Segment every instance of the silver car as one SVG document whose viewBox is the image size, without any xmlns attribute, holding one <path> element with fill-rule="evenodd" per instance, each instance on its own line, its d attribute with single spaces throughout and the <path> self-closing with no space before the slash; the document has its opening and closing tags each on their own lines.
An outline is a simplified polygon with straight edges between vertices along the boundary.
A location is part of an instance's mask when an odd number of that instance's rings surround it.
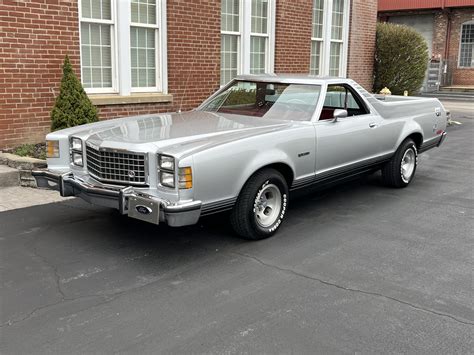
<svg viewBox="0 0 474 355">
<path fill-rule="evenodd" d="M 447 113 L 438 99 L 391 96 L 375 97 L 350 79 L 288 75 L 241 75 L 219 90 L 195 110 L 184 113 L 156 114 L 116 119 L 60 130 L 47 135 L 48 169 L 33 172 L 39 187 L 57 189 L 62 196 L 77 196 L 93 204 L 115 208 L 122 214 L 155 224 L 166 223 L 172 227 L 196 224 L 201 216 L 230 211 L 231 224 L 238 235 L 253 240 L 269 237 L 277 231 L 285 217 L 291 194 L 297 190 L 321 186 L 381 169 L 385 185 L 399 188 L 408 186 L 415 175 L 418 154 L 440 145 L 446 136 Z"/>
</svg>

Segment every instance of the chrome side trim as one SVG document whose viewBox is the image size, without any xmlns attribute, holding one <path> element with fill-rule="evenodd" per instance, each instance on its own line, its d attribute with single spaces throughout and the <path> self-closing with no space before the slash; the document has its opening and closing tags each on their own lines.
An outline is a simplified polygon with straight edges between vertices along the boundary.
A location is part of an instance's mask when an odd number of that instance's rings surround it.
<svg viewBox="0 0 474 355">
<path fill-rule="evenodd" d="M 369 172 L 388 161 L 391 158 L 392 154 L 389 154 L 378 157 L 369 159 L 353 164 L 315 174 L 309 177 L 295 180 L 289 189 L 292 191 L 308 187 L 321 183 L 329 183 L 333 181 L 337 181 L 345 178 Z"/>
<path fill-rule="evenodd" d="M 201 214 L 202 216 L 218 213 L 229 210 L 231 210 L 235 204 L 237 200 L 237 196 L 229 199 L 221 200 L 210 203 L 204 204 L 202 205 Z"/>
<path fill-rule="evenodd" d="M 440 135 L 442 136 L 437 136 L 430 139 L 424 142 L 418 150 L 418 154 L 419 152 L 420 154 L 429 150 L 436 147 L 439 147 L 442 143 L 446 137 L 447 133 L 446 132 L 442 132 L 444 133 Z"/>
</svg>

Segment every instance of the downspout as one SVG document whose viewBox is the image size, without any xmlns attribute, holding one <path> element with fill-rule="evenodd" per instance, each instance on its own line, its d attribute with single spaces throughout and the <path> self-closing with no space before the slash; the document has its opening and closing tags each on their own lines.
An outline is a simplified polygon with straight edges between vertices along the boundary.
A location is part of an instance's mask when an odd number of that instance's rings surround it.
<svg viewBox="0 0 474 355">
<path fill-rule="evenodd" d="M 446 41 L 445 44 L 444 52 L 445 62 L 446 60 L 445 66 L 444 73 L 447 77 L 447 74 L 449 66 L 450 45 L 451 32 L 452 22 L 452 18 L 450 9 L 445 9 L 444 6 L 445 0 L 443 2 L 443 11 L 446 13 L 447 17 Z M 450 81 L 449 85 L 450 83 L 451 85 L 451 79 Z"/>
</svg>

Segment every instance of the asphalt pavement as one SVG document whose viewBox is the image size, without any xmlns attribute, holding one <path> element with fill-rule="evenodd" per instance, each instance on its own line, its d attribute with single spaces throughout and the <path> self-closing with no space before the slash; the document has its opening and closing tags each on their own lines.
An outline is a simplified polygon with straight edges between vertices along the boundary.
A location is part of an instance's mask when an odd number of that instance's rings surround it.
<svg viewBox="0 0 474 355">
<path fill-rule="evenodd" d="M 209 217 L 195 226 L 173 229 L 163 225 L 155 226 L 123 217 L 108 209 L 91 206 L 77 199 L 0 212 L 0 269 L 1 273 L 0 350 L 1 354 L 82 353 L 209 353 L 213 354 L 254 353 L 472 353 L 474 345 L 473 236 L 474 114 L 469 105 L 448 104 L 454 119 L 464 123 L 448 128 L 448 137 L 443 146 L 421 155 L 416 177 L 408 188 L 399 190 L 382 187 L 378 174 L 291 201 L 286 221 L 273 238 L 257 242 L 242 241 L 233 235 L 225 215 Z"/>
</svg>

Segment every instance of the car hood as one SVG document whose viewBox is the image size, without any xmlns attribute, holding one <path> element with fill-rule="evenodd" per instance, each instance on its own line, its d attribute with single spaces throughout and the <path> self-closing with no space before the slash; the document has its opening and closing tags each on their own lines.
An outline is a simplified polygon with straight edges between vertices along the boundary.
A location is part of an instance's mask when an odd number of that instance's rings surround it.
<svg viewBox="0 0 474 355">
<path fill-rule="evenodd" d="M 191 149 L 197 145 L 211 145 L 256 134 L 260 134 L 289 126 L 289 121 L 272 120 L 261 118 L 227 114 L 219 114 L 201 111 L 193 111 L 182 113 L 158 114 L 130 117 L 102 122 L 90 125 L 80 132 L 74 133 L 81 136 L 89 143 L 96 146 L 125 149 L 139 148 L 141 146 L 151 144 L 158 148 L 168 147 L 174 150 L 180 147 Z"/>
</svg>

